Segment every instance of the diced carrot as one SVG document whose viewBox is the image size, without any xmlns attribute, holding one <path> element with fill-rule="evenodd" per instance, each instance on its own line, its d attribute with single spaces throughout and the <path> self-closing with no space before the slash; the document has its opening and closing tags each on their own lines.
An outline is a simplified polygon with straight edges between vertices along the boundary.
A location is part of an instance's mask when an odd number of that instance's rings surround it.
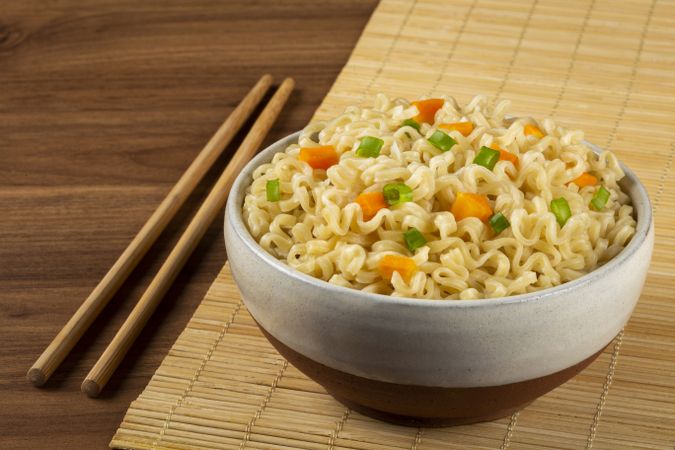
<svg viewBox="0 0 675 450">
<path fill-rule="evenodd" d="M 515 167 L 518 168 L 519 166 L 519 160 L 518 156 L 512 153 L 499 148 L 498 150 L 500 153 L 500 160 L 504 160 L 512 162 Z"/>
<path fill-rule="evenodd" d="M 494 150 L 503 151 L 503 150 L 496 141 L 497 140 L 493 138 L 493 139 L 492 143 L 487 147 L 494 149 Z"/>
<path fill-rule="evenodd" d="M 390 280 L 394 271 L 398 272 L 405 281 L 409 282 L 412 276 L 417 270 L 417 266 L 412 258 L 395 255 L 385 255 L 379 262 L 378 266 L 381 276 L 385 279 Z"/>
<path fill-rule="evenodd" d="M 476 217 L 485 222 L 491 217 L 493 212 L 489 204 L 486 196 L 472 193 L 459 192 L 451 208 L 451 212 L 455 217 L 456 221 L 460 221 L 465 218 L 470 217 Z"/>
<path fill-rule="evenodd" d="M 576 184 L 580 188 L 588 186 L 594 186 L 598 184 L 598 178 L 593 175 L 587 172 L 583 172 L 580 176 L 570 182 Z"/>
<path fill-rule="evenodd" d="M 537 138 L 541 138 L 545 136 L 544 135 L 543 133 L 537 126 L 529 124 L 524 125 L 524 133 L 526 136 L 533 135 L 537 137 Z"/>
<path fill-rule="evenodd" d="M 435 120 L 435 115 L 438 110 L 442 107 L 444 103 L 444 99 L 428 99 L 411 102 L 416 107 L 418 111 L 418 115 L 413 119 L 419 123 L 428 123 L 433 124 Z"/>
<path fill-rule="evenodd" d="M 334 147 L 329 145 L 330 146 L 308 147 L 304 147 L 300 149 L 299 160 L 306 162 L 314 169 L 327 169 L 331 166 L 339 162 L 339 156 Z"/>
<path fill-rule="evenodd" d="M 379 192 L 365 192 L 360 194 L 355 200 L 361 207 L 363 215 L 363 219 L 366 221 L 372 219 L 379 210 L 388 207 L 388 205 L 385 200 L 383 193 L 378 191 Z"/>
<path fill-rule="evenodd" d="M 463 136 L 467 136 L 473 131 L 474 127 L 473 122 L 455 122 L 453 123 L 447 123 L 439 125 L 440 128 L 452 131 L 459 131 Z"/>
</svg>

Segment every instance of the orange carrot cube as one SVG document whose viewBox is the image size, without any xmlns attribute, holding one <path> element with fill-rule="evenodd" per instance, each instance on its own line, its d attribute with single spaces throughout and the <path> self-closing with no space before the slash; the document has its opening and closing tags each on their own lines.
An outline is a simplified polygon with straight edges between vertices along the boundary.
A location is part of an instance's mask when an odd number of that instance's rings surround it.
<svg viewBox="0 0 675 450">
<path fill-rule="evenodd" d="M 518 156 L 512 153 L 499 148 L 500 149 L 496 149 L 500 152 L 500 160 L 504 160 L 512 162 L 515 167 L 518 168 L 519 166 L 519 160 Z"/>
<path fill-rule="evenodd" d="M 580 176 L 570 182 L 576 184 L 580 188 L 588 186 L 594 186 L 598 184 L 598 178 L 593 175 L 587 172 L 583 172 Z"/>
<path fill-rule="evenodd" d="M 418 115 L 413 119 L 419 123 L 426 123 L 433 124 L 435 120 L 435 115 L 438 110 L 442 107 L 444 103 L 444 99 L 428 99 L 411 102 L 416 107 L 418 111 Z"/>
<path fill-rule="evenodd" d="M 412 276 L 417 270 L 417 266 L 412 258 L 395 255 L 386 255 L 379 261 L 378 268 L 383 279 L 391 280 L 394 271 L 398 272 L 405 281 L 409 283 Z"/>
<path fill-rule="evenodd" d="M 474 127 L 473 122 L 455 122 L 453 123 L 448 123 L 439 125 L 440 128 L 452 131 L 459 131 L 463 136 L 467 136 L 473 131 Z"/>
<path fill-rule="evenodd" d="M 528 136 L 532 135 L 538 138 L 540 138 L 544 137 L 544 135 L 542 131 L 536 126 L 531 124 L 526 124 L 524 127 L 524 133 L 527 137 Z"/>
<path fill-rule="evenodd" d="M 493 212 L 486 196 L 479 194 L 460 192 L 458 192 L 455 201 L 451 207 L 451 211 L 455 218 L 458 222 L 469 217 L 476 217 L 485 222 L 492 216 Z"/>
<path fill-rule="evenodd" d="M 373 218 L 379 210 L 388 207 L 382 192 L 363 192 L 354 201 L 361 206 L 363 217 L 363 219 L 367 221 Z"/>
<path fill-rule="evenodd" d="M 333 146 L 320 146 L 318 147 L 304 147 L 300 149 L 299 160 L 306 162 L 313 168 L 326 170 L 333 165 L 339 163 L 339 156 Z"/>
</svg>

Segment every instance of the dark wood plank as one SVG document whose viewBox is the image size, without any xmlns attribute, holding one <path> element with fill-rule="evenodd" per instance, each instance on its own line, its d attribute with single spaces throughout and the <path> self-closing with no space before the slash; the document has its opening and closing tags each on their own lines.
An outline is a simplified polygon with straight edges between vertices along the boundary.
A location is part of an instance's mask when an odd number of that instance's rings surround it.
<svg viewBox="0 0 675 450">
<path fill-rule="evenodd" d="M 130 402 L 141 392 L 226 259 L 220 222 L 213 226 L 101 398 L 90 400 L 78 391 L 80 382 L 137 300 L 227 160 L 226 155 L 142 263 L 94 326 L 43 390 L 31 387 L 24 380 L 26 370 L 98 281 L 220 123 L 263 72 L 296 78 L 298 89 L 267 142 L 304 126 L 340 71 L 374 7 L 376 1 L 152 1 L 118 0 L 76 1 L 0 0 L 0 349 L 0 449 L 82 448 L 105 448 Z"/>
</svg>

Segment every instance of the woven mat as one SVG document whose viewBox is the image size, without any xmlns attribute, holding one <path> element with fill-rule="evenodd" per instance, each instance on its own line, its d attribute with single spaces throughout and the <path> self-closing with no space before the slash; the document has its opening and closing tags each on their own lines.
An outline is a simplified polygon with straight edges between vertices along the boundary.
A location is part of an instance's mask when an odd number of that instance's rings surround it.
<svg viewBox="0 0 675 450">
<path fill-rule="evenodd" d="M 135 449 L 255 448 L 260 449 L 586 449 L 675 449 L 675 243 L 675 178 L 671 174 L 675 144 L 675 44 L 675 3 L 663 1 L 611 0 L 522 1 L 474 0 L 441 1 L 385 0 L 378 6 L 349 61 L 317 113 L 319 119 L 339 114 L 346 105 L 362 102 L 378 92 L 411 98 L 426 94 L 449 93 L 464 102 L 477 93 L 513 99 L 515 114 L 552 115 L 564 123 L 585 129 L 590 140 L 615 151 L 644 181 L 654 203 L 656 226 L 656 247 L 644 293 L 628 326 L 599 359 L 578 376 L 511 417 L 488 423 L 440 429 L 403 428 L 375 421 L 344 408 L 280 357 L 261 335 L 249 315 L 225 266 L 185 329 L 142 394 L 132 403 L 110 446 Z"/>
</svg>

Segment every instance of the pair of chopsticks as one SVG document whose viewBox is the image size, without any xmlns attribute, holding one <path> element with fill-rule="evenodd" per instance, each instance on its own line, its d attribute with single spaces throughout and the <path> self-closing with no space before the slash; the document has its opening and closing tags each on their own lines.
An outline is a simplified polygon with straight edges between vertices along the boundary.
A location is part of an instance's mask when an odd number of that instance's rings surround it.
<svg viewBox="0 0 675 450">
<path fill-rule="evenodd" d="M 194 189 L 254 111 L 272 84 L 272 76 L 265 74 L 223 123 L 111 268 L 79 308 L 28 371 L 27 378 L 32 384 L 39 386 L 44 384 L 93 322 L 189 196 Z M 97 397 L 141 331 L 210 225 L 224 205 L 235 177 L 256 152 L 280 113 L 294 86 L 294 80 L 285 78 L 250 130 L 174 248 L 122 326 L 82 383 L 81 390 L 91 397 Z"/>
</svg>

